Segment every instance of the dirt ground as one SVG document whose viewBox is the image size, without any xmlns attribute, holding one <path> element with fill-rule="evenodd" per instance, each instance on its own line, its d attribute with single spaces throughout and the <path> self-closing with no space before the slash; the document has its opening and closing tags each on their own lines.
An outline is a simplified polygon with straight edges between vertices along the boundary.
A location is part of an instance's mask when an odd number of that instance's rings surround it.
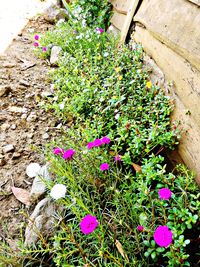
<svg viewBox="0 0 200 267">
<path fill-rule="evenodd" d="M 17 37 L 6 51 L 4 55 L 0 57 L 0 87 L 6 88 L 6 93 L 0 97 L 0 240 L 18 237 L 20 226 L 25 220 L 20 211 L 26 207 L 16 199 L 12 193 L 11 188 L 14 185 L 26 189 L 30 189 L 33 178 L 29 178 L 26 174 L 26 168 L 28 164 L 32 162 L 43 163 L 44 159 L 34 148 L 41 149 L 48 142 L 58 135 L 60 130 L 56 128 L 58 123 L 52 114 L 48 112 L 48 114 L 40 107 L 37 100 L 42 98 L 42 93 L 46 91 L 50 91 L 51 85 L 47 80 L 48 76 L 47 74 L 49 69 L 48 62 L 37 58 L 33 50 L 33 36 L 37 33 L 41 33 L 48 30 L 52 26 L 45 21 L 43 17 L 39 17 L 31 20 L 22 32 Z M 7 148 L 12 150 L 8 152 L 4 151 Z M 12 145 L 10 148 L 6 145 Z"/>
</svg>

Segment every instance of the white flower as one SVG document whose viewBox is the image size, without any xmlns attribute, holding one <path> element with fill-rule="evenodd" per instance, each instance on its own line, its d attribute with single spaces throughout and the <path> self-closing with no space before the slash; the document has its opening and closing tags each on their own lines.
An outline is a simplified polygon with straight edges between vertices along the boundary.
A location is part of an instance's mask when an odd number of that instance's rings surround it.
<svg viewBox="0 0 200 267">
<path fill-rule="evenodd" d="M 27 166 L 26 170 L 26 174 L 30 177 L 33 178 L 33 177 L 37 176 L 38 172 L 40 171 L 41 167 L 38 163 L 31 163 Z"/>
<path fill-rule="evenodd" d="M 51 190 L 50 195 L 52 198 L 56 200 L 60 198 L 64 198 L 66 193 L 66 189 L 67 190 L 65 185 L 61 184 L 57 184 L 53 186 Z"/>
<path fill-rule="evenodd" d="M 65 106 L 64 102 L 63 104 L 62 102 L 59 106 L 61 110 L 63 110 Z"/>
</svg>

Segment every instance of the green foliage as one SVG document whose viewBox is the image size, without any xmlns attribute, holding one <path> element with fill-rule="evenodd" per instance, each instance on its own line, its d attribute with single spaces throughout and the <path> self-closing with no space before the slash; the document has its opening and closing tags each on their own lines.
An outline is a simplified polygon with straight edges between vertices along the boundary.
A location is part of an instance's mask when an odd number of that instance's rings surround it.
<svg viewBox="0 0 200 267">
<path fill-rule="evenodd" d="M 86 22 L 87 25 L 92 28 L 98 27 L 107 28 L 107 27 L 109 23 L 109 19 L 111 14 L 111 6 L 109 2 L 108 4 L 108 0 L 74 0 L 72 3 L 73 12 L 76 17 L 80 20 L 80 19 Z"/>
<path fill-rule="evenodd" d="M 62 23 L 52 32 L 47 34 L 44 38 L 45 45 L 60 45 L 63 49 L 63 55 L 59 63 L 59 68 L 53 71 L 52 76 L 56 90 L 56 95 L 46 106 L 46 108 L 54 109 L 59 116 L 65 121 L 73 121 L 77 124 L 85 125 L 90 130 L 91 138 L 109 134 L 113 141 L 112 150 L 119 149 L 124 156 L 124 160 L 128 165 L 135 161 L 141 161 L 141 159 L 153 151 L 156 153 L 162 147 L 167 147 L 172 148 L 177 142 L 175 130 L 171 129 L 169 116 L 172 110 L 172 105 L 169 99 L 160 88 L 151 84 L 147 75 L 142 68 L 142 58 L 143 52 L 141 46 L 137 45 L 133 50 L 129 44 L 117 48 L 117 40 L 105 33 L 99 34 L 97 32 L 86 27 L 81 27 L 79 23 L 73 25 Z M 64 104 L 64 109 L 59 108 Z"/>
<path fill-rule="evenodd" d="M 51 170 L 56 176 L 56 180 L 48 184 L 49 189 L 57 183 L 66 185 L 67 189 L 66 197 L 57 201 L 63 209 L 62 215 L 57 215 L 56 231 L 51 238 L 38 244 L 36 249 L 29 250 L 22 250 L 24 257 L 42 255 L 46 262 L 50 259 L 53 266 L 77 266 L 113 266 L 161 266 L 191 266 L 187 248 L 190 244 L 190 235 L 194 230 L 198 234 L 199 228 L 197 221 L 199 213 L 198 189 L 192 184 L 193 176 L 185 167 L 179 165 L 179 173 L 167 173 L 164 158 L 152 156 L 144 160 L 140 172 L 135 173 L 133 169 L 125 172 L 123 162 L 114 162 L 113 157 L 110 153 L 110 144 L 88 150 L 85 143 L 87 132 L 69 130 L 68 137 L 55 143 L 65 149 L 74 148 L 76 152 L 72 160 L 66 161 L 59 155 L 53 155 L 50 146 L 46 153 L 46 160 L 51 163 Z M 173 231 L 173 243 L 167 248 L 158 246 L 153 239 L 154 230 L 160 225 L 166 225 Z M 86 214 L 91 214 L 97 217 L 99 225 L 92 234 L 84 235 L 80 230 L 79 223 Z M 164 187 L 169 188 L 173 194 L 169 200 L 161 200 L 158 196 L 158 190 Z M 110 166 L 109 170 L 104 172 L 100 171 L 99 167 L 102 162 L 107 162 Z M 138 225 L 143 225 L 144 229 L 141 233 L 136 229 Z M 116 243 L 121 244 L 121 248 L 117 247 Z M 179 214 L 181 214 L 181 223 Z"/>
</svg>

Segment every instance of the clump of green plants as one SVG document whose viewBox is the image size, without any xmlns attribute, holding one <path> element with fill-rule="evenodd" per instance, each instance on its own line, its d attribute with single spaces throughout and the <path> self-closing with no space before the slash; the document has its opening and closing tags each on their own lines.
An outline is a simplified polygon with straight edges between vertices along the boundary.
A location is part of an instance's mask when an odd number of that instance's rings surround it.
<svg viewBox="0 0 200 267">
<path fill-rule="evenodd" d="M 57 214 L 56 230 L 49 239 L 42 238 L 32 249 L 22 248 L 20 253 L 25 258 L 29 259 L 27 266 L 31 266 L 32 262 L 43 259 L 43 265 L 48 262 L 52 266 L 165 266 L 192 266 L 199 255 L 189 255 L 189 249 L 197 244 L 197 239 L 190 238 L 191 234 L 198 236 L 200 226 L 198 222 L 199 212 L 198 189 L 193 183 L 193 175 L 182 165 L 178 165 L 174 173 L 167 173 L 163 157 L 151 155 L 149 159 L 143 160 L 141 167 L 137 172 L 133 169 L 125 172 L 121 156 L 118 152 L 110 154 L 111 139 L 107 136 L 103 136 L 88 143 L 84 141 L 86 137 L 82 139 L 85 133 L 77 132 L 75 136 L 71 131 L 69 137 L 55 144 L 46 154 L 47 159 L 51 164 L 51 171 L 56 175 L 56 179 L 48 184 L 50 197 L 54 199 L 63 209 L 62 214 Z M 36 259 L 31 261 L 31 257 Z"/>
<path fill-rule="evenodd" d="M 60 45 L 63 49 L 58 68 L 51 73 L 52 80 L 55 86 L 55 92 L 56 96 L 49 101 L 46 105 L 47 109 L 55 110 L 56 114 L 65 122 L 73 121 L 75 125 L 81 125 L 89 130 L 91 134 L 90 139 L 99 137 L 97 135 L 105 135 L 109 134 L 113 139 L 112 150 L 117 146 L 125 156 L 123 160 L 129 165 L 134 161 L 140 162 L 141 159 L 153 151 L 159 154 L 159 150 L 166 147 L 173 148 L 177 143 L 177 131 L 171 128 L 169 116 L 173 108 L 173 106 L 169 99 L 159 87 L 152 85 L 147 74 L 142 68 L 142 62 L 143 50 L 139 44 L 133 50 L 130 44 L 117 47 L 117 40 L 104 32 L 100 33 L 87 27 L 83 27 L 77 22 L 72 25 L 64 23 L 59 24 L 53 32 L 49 32 L 43 39 L 44 45 Z"/>
<path fill-rule="evenodd" d="M 74 1 L 73 1 L 71 6 L 73 10 L 73 15 L 74 13 L 75 17 L 84 22 L 90 27 L 93 28 L 97 27 L 104 28 L 104 29 L 108 27 L 110 21 L 111 9 L 111 4 L 107 1 L 109 0 L 76 0 Z"/>
</svg>

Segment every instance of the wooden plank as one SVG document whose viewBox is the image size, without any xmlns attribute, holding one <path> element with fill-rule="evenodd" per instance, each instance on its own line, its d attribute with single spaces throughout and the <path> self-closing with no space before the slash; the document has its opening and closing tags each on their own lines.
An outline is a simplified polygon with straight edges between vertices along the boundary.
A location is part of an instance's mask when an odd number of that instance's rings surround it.
<svg viewBox="0 0 200 267">
<path fill-rule="evenodd" d="M 197 5 L 198 6 L 200 6 L 200 0 L 187 0 Z"/>
<path fill-rule="evenodd" d="M 121 32 L 123 28 L 127 18 L 127 16 L 123 14 L 115 12 L 112 17 L 111 19 L 111 23 L 118 29 L 119 29 Z"/>
<path fill-rule="evenodd" d="M 120 44 L 125 42 L 126 37 L 132 20 L 135 13 L 137 7 L 139 3 L 139 0 L 130 0 L 129 7 L 125 22 L 121 31 Z"/>
<path fill-rule="evenodd" d="M 130 0 L 112 0 L 109 2 L 111 2 L 114 8 L 114 10 L 115 10 L 119 13 L 125 14 L 125 16 L 128 12 L 130 5 Z"/>
</svg>

